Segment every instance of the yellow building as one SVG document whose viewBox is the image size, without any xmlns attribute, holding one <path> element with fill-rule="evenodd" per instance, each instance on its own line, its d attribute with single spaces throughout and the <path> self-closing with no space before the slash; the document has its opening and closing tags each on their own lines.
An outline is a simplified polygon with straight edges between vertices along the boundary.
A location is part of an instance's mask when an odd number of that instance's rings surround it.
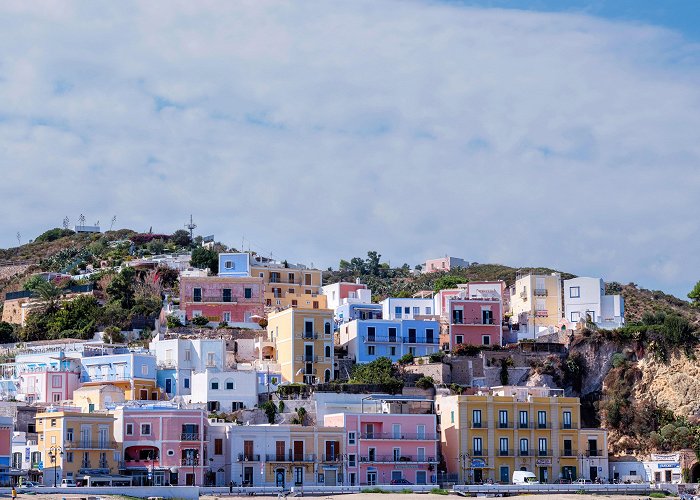
<svg viewBox="0 0 700 500">
<path fill-rule="evenodd" d="M 263 262 L 259 259 L 255 259 L 251 265 L 250 272 L 251 276 L 262 278 L 264 285 L 264 303 L 267 308 L 281 309 L 292 307 L 303 309 L 323 309 L 327 307 L 326 296 L 321 293 L 322 279 L 322 271 L 315 269 L 310 269 L 300 265 L 287 265 L 269 261 Z"/>
<path fill-rule="evenodd" d="M 275 342 L 277 363 L 280 365 L 282 378 L 285 382 L 298 382 L 311 384 L 333 380 L 333 336 L 332 332 L 333 318 L 333 311 L 328 309 L 303 309 L 289 308 L 269 315 L 267 328 L 269 341 Z"/>
<path fill-rule="evenodd" d="M 525 470 L 535 473 L 540 483 L 551 483 L 561 480 L 574 480 L 579 477 L 607 479 L 607 435 L 604 429 L 581 429 L 580 424 L 580 402 L 578 398 L 563 396 L 563 391 L 540 387 L 516 387 L 507 386 L 488 389 L 473 395 L 449 396 L 437 397 L 436 406 L 440 421 L 442 453 L 449 473 L 455 474 L 459 483 L 480 483 L 488 480 L 509 484 L 515 470 Z"/>
<path fill-rule="evenodd" d="M 72 479 L 75 483 L 86 481 L 89 476 L 94 481 L 97 477 L 107 481 L 110 475 L 117 475 L 121 446 L 114 441 L 114 417 L 104 412 L 85 413 L 74 407 L 58 407 L 55 411 L 51 410 L 36 414 L 36 428 L 39 436 L 38 449 L 44 459 L 44 484 L 51 485 L 55 482 L 60 485 L 62 479 Z"/>
<path fill-rule="evenodd" d="M 534 338 L 535 332 L 541 332 L 548 327 L 558 328 L 563 320 L 562 291 L 561 275 L 557 272 L 547 275 L 536 275 L 532 274 L 518 275 L 514 285 L 510 289 L 510 301 L 511 323 L 519 325 L 519 340 Z"/>
<path fill-rule="evenodd" d="M 92 412 L 96 410 L 105 410 L 107 404 L 116 403 L 121 403 L 126 400 L 124 391 L 115 385 L 107 384 L 100 384 L 98 385 L 86 385 L 78 389 L 73 392 L 73 404 L 79 408 L 84 412 Z"/>
</svg>

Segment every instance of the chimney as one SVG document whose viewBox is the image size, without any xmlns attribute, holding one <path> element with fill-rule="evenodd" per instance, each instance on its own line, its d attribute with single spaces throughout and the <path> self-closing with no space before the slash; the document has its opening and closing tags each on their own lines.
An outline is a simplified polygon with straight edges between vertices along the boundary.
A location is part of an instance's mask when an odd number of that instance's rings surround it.
<svg viewBox="0 0 700 500">
<path fill-rule="evenodd" d="M 359 284 L 357 285 L 361 284 L 360 279 L 361 278 L 357 277 L 355 282 L 357 283 L 355 284 Z"/>
</svg>

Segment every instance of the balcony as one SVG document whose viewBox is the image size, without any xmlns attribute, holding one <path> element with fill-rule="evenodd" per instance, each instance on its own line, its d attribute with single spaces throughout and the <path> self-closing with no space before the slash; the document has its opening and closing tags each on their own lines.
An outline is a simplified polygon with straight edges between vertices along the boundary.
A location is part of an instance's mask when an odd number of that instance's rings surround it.
<svg viewBox="0 0 700 500">
<path fill-rule="evenodd" d="M 408 336 L 403 338 L 403 342 L 411 344 L 437 344 L 439 340 L 437 337 L 432 337 Z"/>
<path fill-rule="evenodd" d="M 518 456 L 525 457 L 532 456 L 530 450 L 525 450 L 521 449 L 518 453 Z"/>
<path fill-rule="evenodd" d="M 297 339 L 312 340 L 316 340 L 320 338 L 323 338 L 319 333 L 315 332 L 296 332 L 295 334 L 295 338 Z"/>
<path fill-rule="evenodd" d="M 589 449 L 584 452 L 584 456 L 587 457 L 599 457 L 603 456 L 602 451 L 602 450 L 593 449 Z"/>
<path fill-rule="evenodd" d="M 180 438 L 181 441 L 186 441 L 193 442 L 199 441 L 206 440 L 206 433 L 203 438 L 201 434 L 197 432 L 195 433 L 181 433 Z"/>
<path fill-rule="evenodd" d="M 526 291 L 521 291 L 519 295 L 520 297 L 523 301 L 527 301 L 528 296 Z"/>
<path fill-rule="evenodd" d="M 339 454 L 331 454 L 327 455 L 326 454 L 322 455 L 322 462 L 332 463 L 336 463 L 341 461 L 341 455 Z"/>
<path fill-rule="evenodd" d="M 383 343 L 396 343 L 401 337 L 395 336 L 374 335 L 374 336 L 369 335 L 367 336 L 361 336 L 362 342 Z"/>
<path fill-rule="evenodd" d="M 259 462 L 260 460 L 261 455 L 259 454 L 253 454 L 239 453 L 237 459 L 238 462 Z"/>
<path fill-rule="evenodd" d="M 64 448 L 72 450 L 113 450 L 117 449 L 117 443 L 110 441 L 102 441 L 96 440 L 94 441 L 64 441 Z"/>
<path fill-rule="evenodd" d="M 471 450 L 471 451 L 470 455 L 473 456 L 478 457 L 485 456 L 483 449 L 479 450 Z"/>
<path fill-rule="evenodd" d="M 128 460 L 120 462 L 119 465 L 120 468 L 139 468 L 141 469 L 151 467 L 160 467 L 160 461 L 157 459 L 153 460 L 145 459 L 136 459 L 134 460 Z"/>
<path fill-rule="evenodd" d="M 437 439 L 437 435 L 434 433 L 397 433 L 399 434 L 391 433 L 383 433 L 376 432 L 372 433 L 361 433 L 361 439 L 374 440 L 433 440 Z"/>
<path fill-rule="evenodd" d="M 484 422 L 472 422 L 471 424 L 471 428 L 476 429 L 486 429 L 488 428 L 488 424 Z"/>
<path fill-rule="evenodd" d="M 486 319 L 479 317 L 473 317 L 471 318 L 467 318 L 461 321 L 456 322 L 454 320 L 452 324 L 468 326 L 492 326 L 497 324 L 493 318 L 486 318 Z"/>
<path fill-rule="evenodd" d="M 391 455 L 377 455 L 373 456 L 360 456 L 360 462 L 371 463 L 432 463 L 436 461 L 435 457 L 424 456 L 404 455 L 397 456 Z"/>
<path fill-rule="evenodd" d="M 196 297 L 192 296 L 186 297 L 185 301 L 192 303 L 204 303 L 221 304 L 225 303 L 230 304 L 236 304 L 242 300 L 252 300 L 250 299 L 244 299 L 241 297 L 232 296 L 230 297 L 225 297 L 222 295 L 218 295 L 216 296 L 206 296 Z"/>
<path fill-rule="evenodd" d="M 199 460 L 198 458 L 182 458 L 180 462 L 181 467 L 182 466 L 198 466 L 200 465 Z"/>
<path fill-rule="evenodd" d="M 309 454 L 289 453 L 287 454 L 266 454 L 266 462 L 298 462 L 302 463 L 309 462 L 316 462 L 316 454 Z"/>
<path fill-rule="evenodd" d="M 535 313 L 535 317 L 548 317 L 548 311 L 546 310 L 536 310 Z"/>
<path fill-rule="evenodd" d="M 501 457 L 508 456 L 514 456 L 514 451 L 511 449 L 499 449 L 499 456 L 503 456 Z"/>
<path fill-rule="evenodd" d="M 501 429 L 512 429 L 513 427 L 513 422 L 499 422 L 498 424 L 498 428 Z"/>
<path fill-rule="evenodd" d="M 574 457 L 576 456 L 575 452 L 571 449 L 563 449 L 560 454 L 560 456 L 565 457 Z"/>
<path fill-rule="evenodd" d="M 539 449 L 537 453 L 537 456 L 542 457 L 548 457 L 553 456 L 553 451 L 550 449 Z"/>
</svg>

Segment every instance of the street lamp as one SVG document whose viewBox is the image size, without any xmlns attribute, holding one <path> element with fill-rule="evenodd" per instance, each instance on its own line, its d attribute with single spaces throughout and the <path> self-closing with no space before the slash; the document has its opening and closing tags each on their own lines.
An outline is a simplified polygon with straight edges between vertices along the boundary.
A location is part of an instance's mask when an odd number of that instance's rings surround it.
<svg viewBox="0 0 700 500">
<path fill-rule="evenodd" d="M 56 463 L 58 456 L 63 456 L 63 449 L 61 446 L 55 445 L 49 448 L 49 457 L 51 461 L 54 472 L 54 487 L 57 487 L 58 473 L 58 467 Z"/>
<path fill-rule="evenodd" d="M 470 468 L 468 469 L 466 465 L 466 463 L 470 460 L 470 456 L 469 453 L 463 453 L 459 455 L 459 460 L 461 460 L 462 466 L 462 474 L 464 475 L 466 469 L 466 473 L 465 484 L 469 484 L 469 476 Z"/>
</svg>

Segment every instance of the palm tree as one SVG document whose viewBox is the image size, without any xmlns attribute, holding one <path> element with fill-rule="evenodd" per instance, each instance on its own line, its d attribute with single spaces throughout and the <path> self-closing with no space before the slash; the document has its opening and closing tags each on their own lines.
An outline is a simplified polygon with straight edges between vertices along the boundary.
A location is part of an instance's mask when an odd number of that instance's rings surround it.
<svg viewBox="0 0 700 500">
<path fill-rule="evenodd" d="M 60 307 L 60 300 L 65 292 L 63 286 L 58 286 L 50 281 L 41 281 L 34 284 L 32 291 L 40 300 L 43 304 L 42 310 L 46 313 L 55 313 Z"/>
</svg>

